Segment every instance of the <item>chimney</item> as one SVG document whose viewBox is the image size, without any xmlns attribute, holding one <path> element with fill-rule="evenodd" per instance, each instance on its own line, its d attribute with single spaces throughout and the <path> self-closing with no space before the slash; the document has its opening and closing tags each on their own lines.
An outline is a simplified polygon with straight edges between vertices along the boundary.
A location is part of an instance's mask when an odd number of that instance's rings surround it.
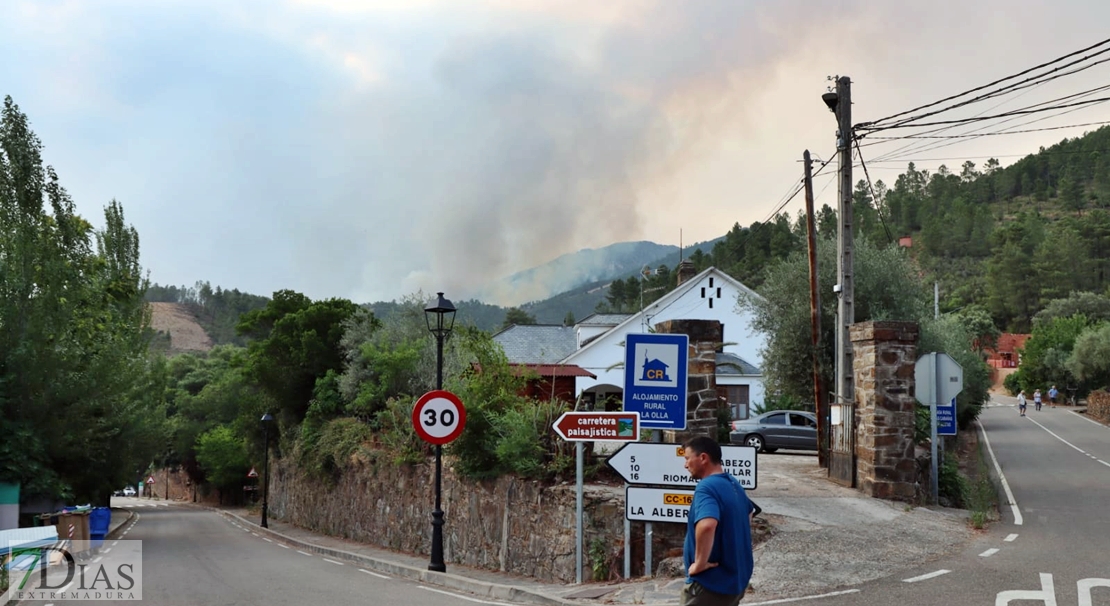
<svg viewBox="0 0 1110 606">
<path fill-rule="evenodd" d="M 678 266 L 676 270 L 677 276 L 677 285 L 680 286 L 685 282 L 697 274 L 694 264 L 689 259 L 683 259 Z"/>
</svg>

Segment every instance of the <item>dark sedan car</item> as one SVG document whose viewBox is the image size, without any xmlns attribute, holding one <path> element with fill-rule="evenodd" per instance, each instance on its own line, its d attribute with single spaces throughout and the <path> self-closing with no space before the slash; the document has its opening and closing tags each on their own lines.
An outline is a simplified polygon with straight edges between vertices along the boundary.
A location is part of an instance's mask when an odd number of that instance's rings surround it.
<svg viewBox="0 0 1110 606">
<path fill-rule="evenodd" d="M 802 411 L 786 411 L 778 410 L 761 414 L 746 420 L 733 422 L 729 440 L 733 444 L 752 446 L 758 451 L 772 453 L 778 449 L 817 450 L 817 423 L 814 413 Z"/>
</svg>

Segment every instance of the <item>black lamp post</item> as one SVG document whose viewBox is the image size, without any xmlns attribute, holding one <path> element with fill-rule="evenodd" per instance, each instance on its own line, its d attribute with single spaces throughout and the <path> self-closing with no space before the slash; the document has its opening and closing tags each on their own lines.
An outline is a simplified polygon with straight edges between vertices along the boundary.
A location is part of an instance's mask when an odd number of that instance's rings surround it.
<svg viewBox="0 0 1110 606">
<path fill-rule="evenodd" d="M 456 309 L 450 301 L 444 298 L 443 293 L 439 292 L 435 304 L 425 309 L 427 325 L 430 332 L 436 337 L 437 347 L 437 366 L 436 389 L 443 389 L 443 344 L 452 332 Z M 442 446 L 436 444 L 435 490 L 435 507 L 432 514 L 432 525 L 433 529 L 431 555 L 431 561 L 428 569 L 432 571 L 446 572 L 443 553 L 443 536 L 444 514 L 441 508 Z"/>
<path fill-rule="evenodd" d="M 264 462 L 263 497 L 261 517 L 261 528 L 268 528 L 268 493 L 269 477 L 268 464 L 269 442 L 269 427 L 273 420 L 273 416 L 269 413 L 265 413 L 261 418 L 264 434 Z"/>
</svg>

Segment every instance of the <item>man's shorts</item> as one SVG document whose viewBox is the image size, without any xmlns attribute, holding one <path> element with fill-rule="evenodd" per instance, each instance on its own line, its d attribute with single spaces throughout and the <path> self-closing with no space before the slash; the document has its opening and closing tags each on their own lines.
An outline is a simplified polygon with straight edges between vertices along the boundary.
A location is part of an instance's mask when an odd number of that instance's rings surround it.
<svg viewBox="0 0 1110 606">
<path fill-rule="evenodd" d="M 704 588 L 700 583 L 694 581 L 685 585 L 682 591 L 680 602 L 680 606 L 738 606 L 744 595 L 729 595 L 716 593 Z"/>
</svg>

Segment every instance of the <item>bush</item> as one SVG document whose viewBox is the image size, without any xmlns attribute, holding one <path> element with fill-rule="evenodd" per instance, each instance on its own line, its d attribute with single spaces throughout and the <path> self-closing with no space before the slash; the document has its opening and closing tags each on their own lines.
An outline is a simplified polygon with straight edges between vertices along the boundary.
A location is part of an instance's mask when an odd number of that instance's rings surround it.
<svg viewBox="0 0 1110 606">
<path fill-rule="evenodd" d="M 418 436 L 412 424 L 411 418 L 414 400 L 410 398 L 402 399 L 390 399 L 383 410 L 379 411 L 375 418 L 378 445 L 393 453 L 392 463 L 397 464 L 414 464 L 422 462 L 427 455 L 429 445 Z"/>
<path fill-rule="evenodd" d="M 1021 370 L 1019 370 L 1006 376 L 1002 384 L 1011 396 L 1016 396 L 1021 389 Z"/>
<path fill-rule="evenodd" d="M 301 441 L 300 460 L 306 471 L 334 481 L 342 470 L 346 468 L 355 453 L 372 439 L 372 431 L 368 425 L 356 419 L 345 417 L 330 420 L 320 429 L 315 448 L 306 451 Z"/>
<path fill-rule="evenodd" d="M 938 494 L 940 499 L 946 499 L 950 507 L 964 507 L 967 501 L 968 491 L 968 482 L 959 472 L 957 457 L 951 453 L 945 457 L 938 467 Z"/>
</svg>

